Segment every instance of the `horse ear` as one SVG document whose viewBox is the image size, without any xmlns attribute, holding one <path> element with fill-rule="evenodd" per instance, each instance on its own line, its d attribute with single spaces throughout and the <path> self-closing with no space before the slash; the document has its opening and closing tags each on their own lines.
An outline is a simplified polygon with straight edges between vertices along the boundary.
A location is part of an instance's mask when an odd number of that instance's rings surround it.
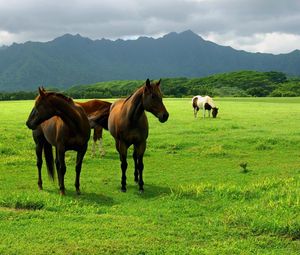
<svg viewBox="0 0 300 255">
<path fill-rule="evenodd" d="M 149 79 L 146 80 L 145 92 L 150 93 L 151 91 L 151 84 Z"/>
<path fill-rule="evenodd" d="M 43 87 L 39 87 L 38 89 L 39 91 L 39 95 L 42 97 L 46 96 L 45 95 L 45 91 Z"/>
<path fill-rule="evenodd" d="M 148 78 L 146 81 L 146 85 L 149 89 L 151 87 L 150 82 L 150 80 Z"/>
<path fill-rule="evenodd" d="M 160 78 L 159 80 L 156 84 L 159 88 L 161 81 L 161 80 Z"/>
</svg>

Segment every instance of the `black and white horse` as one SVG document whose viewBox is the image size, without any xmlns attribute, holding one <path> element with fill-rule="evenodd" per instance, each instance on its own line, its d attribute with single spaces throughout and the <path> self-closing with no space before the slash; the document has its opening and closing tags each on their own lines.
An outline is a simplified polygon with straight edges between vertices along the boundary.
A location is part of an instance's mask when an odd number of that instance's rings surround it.
<svg viewBox="0 0 300 255">
<path fill-rule="evenodd" d="M 197 114 L 200 108 L 201 109 L 203 110 L 203 118 L 205 118 L 205 111 L 208 110 L 208 115 L 210 118 L 210 113 L 212 109 L 212 115 L 215 119 L 218 113 L 218 109 L 214 103 L 213 99 L 211 97 L 207 96 L 201 97 L 203 96 L 197 95 L 199 96 L 194 96 L 192 99 L 192 105 L 194 109 L 194 113 L 195 119 L 197 116 Z"/>
</svg>

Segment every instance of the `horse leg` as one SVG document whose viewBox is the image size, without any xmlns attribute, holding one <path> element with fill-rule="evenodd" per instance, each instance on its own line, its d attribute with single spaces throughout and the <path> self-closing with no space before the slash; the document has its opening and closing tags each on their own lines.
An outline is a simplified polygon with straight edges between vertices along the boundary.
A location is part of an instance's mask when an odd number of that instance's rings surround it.
<svg viewBox="0 0 300 255">
<path fill-rule="evenodd" d="M 99 148 L 100 156 L 104 156 L 105 155 L 105 151 L 103 147 L 103 139 L 101 138 L 99 138 Z"/>
<path fill-rule="evenodd" d="M 94 128 L 93 138 L 92 153 L 93 158 L 95 155 L 95 150 L 97 139 L 96 129 Z"/>
<path fill-rule="evenodd" d="M 138 167 L 137 154 L 136 147 L 134 147 L 133 156 L 134 162 L 134 166 L 135 170 L 134 171 L 134 180 L 137 184 L 139 180 L 138 175 Z"/>
<path fill-rule="evenodd" d="M 83 149 L 77 152 L 76 169 L 76 174 L 75 185 L 76 191 L 79 196 L 80 192 L 80 176 L 82 164 L 83 159 L 85 154 L 87 150 L 87 145 L 83 147 Z"/>
<path fill-rule="evenodd" d="M 117 140 L 116 143 L 116 147 L 118 151 L 120 156 L 121 166 L 122 173 L 121 184 L 121 190 L 122 192 L 126 192 L 126 172 L 128 164 L 127 163 L 127 149 L 128 149 L 127 145 L 119 140 Z"/>
<path fill-rule="evenodd" d="M 103 129 L 100 125 L 99 128 L 99 135 L 98 133 L 99 141 L 99 151 L 101 156 L 104 156 L 105 155 L 105 151 L 103 147 L 103 141 L 102 137 L 103 133 Z"/>
<path fill-rule="evenodd" d="M 211 110 L 208 110 L 208 117 L 210 117 Z"/>
<path fill-rule="evenodd" d="M 43 160 L 42 159 L 42 154 L 44 145 L 46 141 L 41 128 L 39 127 L 32 132 L 33 137 L 36 147 L 35 146 L 36 154 L 36 163 L 38 170 L 38 184 L 39 190 L 42 190 L 42 179 L 41 172 Z"/>
<path fill-rule="evenodd" d="M 39 190 L 42 190 L 43 189 L 42 184 L 42 179 L 41 172 L 43 160 L 42 159 L 42 155 L 43 143 L 39 142 L 36 145 L 36 154 L 37 160 L 38 176 L 38 184 Z"/>
<path fill-rule="evenodd" d="M 133 146 L 135 147 L 135 148 L 137 160 L 137 166 L 139 177 L 138 175 L 139 191 L 142 192 L 144 191 L 143 185 L 144 187 L 143 176 L 143 168 L 144 170 L 143 158 L 146 147 L 146 141 L 145 141 L 138 145 Z"/>
<path fill-rule="evenodd" d="M 59 183 L 60 193 L 61 195 L 65 195 L 64 177 L 65 173 L 66 173 L 65 156 L 65 150 L 62 148 L 58 149 L 57 147 L 56 150 L 56 162 L 58 178 Z"/>
<path fill-rule="evenodd" d="M 97 142 L 93 141 L 92 150 L 92 157 L 96 156 L 95 155 L 95 151 L 96 143 Z"/>
<path fill-rule="evenodd" d="M 99 145 L 99 150 L 100 156 L 104 156 L 105 154 L 105 152 L 102 145 L 102 136 L 103 130 L 102 126 L 99 126 L 99 125 L 94 128 L 94 134 L 93 138 L 96 145 L 96 141 L 100 140 L 99 141 L 98 147 Z"/>
</svg>

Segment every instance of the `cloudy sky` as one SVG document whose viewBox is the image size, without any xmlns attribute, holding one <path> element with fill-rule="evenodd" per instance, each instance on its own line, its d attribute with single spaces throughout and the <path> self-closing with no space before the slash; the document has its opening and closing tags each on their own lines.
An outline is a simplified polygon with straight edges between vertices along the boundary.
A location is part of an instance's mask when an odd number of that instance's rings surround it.
<svg viewBox="0 0 300 255">
<path fill-rule="evenodd" d="M 205 39 L 224 45 L 253 52 L 280 53 L 286 53 L 300 48 L 300 0 L 50 0 L 0 0 L 0 45 L 9 45 L 15 42 L 20 43 L 28 41 L 48 41 L 66 33 L 77 34 L 94 39 L 106 38 L 111 39 L 134 39 L 140 36 L 150 36 L 156 38 L 170 32 L 180 32 L 190 29 Z"/>
</svg>

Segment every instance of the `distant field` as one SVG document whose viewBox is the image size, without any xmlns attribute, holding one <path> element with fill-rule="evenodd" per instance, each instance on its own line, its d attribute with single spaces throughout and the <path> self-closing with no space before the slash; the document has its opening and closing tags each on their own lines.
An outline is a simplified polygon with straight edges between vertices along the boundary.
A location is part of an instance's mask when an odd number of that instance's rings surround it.
<svg viewBox="0 0 300 255">
<path fill-rule="evenodd" d="M 33 139 L 25 123 L 34 101 L 20 101 L 0 102 L 0 254 L 299 254 L 300 244 L 300 98 L 216 98 L 219 109 L 218 119 L 201 119 L 194 119 L 190 99 L 166 99 L 165 103 L 170 114 L 168 122 L 162 124 L 149 113 L 150 133 L 144 163 L 145 194 L 140 194 L 133 180 L 133 160 L 128 158 L 127 193 L 120 193 L 120 164 L 113 140 L 107 131 L 103 134 L 106 154 L 103 158 L 91 156 L 91 145 L 84 160 L 81 178 L 81 196 L 75 195 L 75 152 L 67 152 L 67 171 L 65 181 L 67 194 L 64 198 L 59 195 L 57 182 L 51 183 L 43 167 L 44 190 L 40 192 L 37 187 L 37 174 Z M 244 171 L 241 163 L 248 163 Z"/>
</svg>

